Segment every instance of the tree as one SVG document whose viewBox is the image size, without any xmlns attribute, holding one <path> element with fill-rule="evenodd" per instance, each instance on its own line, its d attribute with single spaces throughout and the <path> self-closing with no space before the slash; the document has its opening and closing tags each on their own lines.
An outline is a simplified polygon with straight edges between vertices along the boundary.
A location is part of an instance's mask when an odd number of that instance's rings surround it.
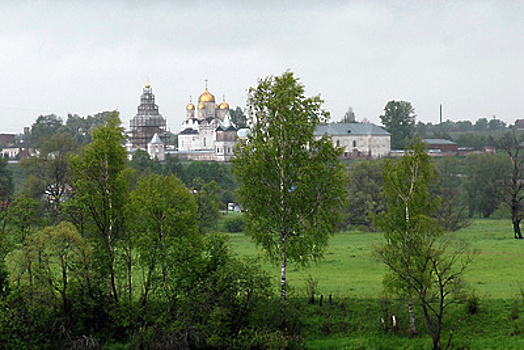
<svg viewBox="0 0 524 350">
<path fill-rule="evenodd" d="M 414 109 L 410 102 L 404 101 L 398 101 L 392 100 L 387 103 L 384 109 L 384 115 L 380 116 L 381 121 L 387 131 L 391 133 L 391 149 L 403 149 L 405 145 L 405 142 L 413 137 L 415 129 L 415 118 Z"/>
<path fill-rule="evenodd" d="M 466 157 L 464 173 L 465 177 L 463 184 L 468 196 L 469 212 L 470 217 L 477 213 L 487 218 L 497 210 L 502 202 L 503 198 L 504 179 L 507 178 L 509 167 L 503 156 L 485 153 L 481 154 L 471 154 Z"/>
<path fill-rule="evenodd" d="M 61 205 L 64 201 L 64 197 L 69 187 L 69 178 L 70 174 L 69 163 L 70 157 L 77 147 L 72 137 L 65 133 L 58 133 L 43 141 L 39 153 L 36 155 L 21 161 L 21 165 L 29 174 L 24 185 L 24 192 L 30 195 L 35 199 L 39 201 L 44 201 L 53 214 L 53 218 L 57 217 Z"/>
<path fill-rule="evenodd" d="M 355 123 L 356 121 L 356 116 L 352 107 L 350 106 L 346 112 L 345 113 L 343 117 L 340 121 L 340 123 Z"/>
<path fill-rule="evenodd" d="M 441 203 L 436 211 L 435 217 L 446 232 L 456 231 L 462 228 L 467 227 L 470 223 L 468 212 L 468 208 L 467 197 L 463 187 L 463 177 L 464 171 L 461 160 L 456 157 L 443 157 L 435 160 L 436 178 L 432 185 L 432 194 L 441 198 Z"/>
<path fill-rule="evenodd" d="M 349 180 L 347 184 L 348 190 L 348 206 L 347 210 L 343 215 L 343 219 L 342 223 L 346 228 L 349 226 L 364 226 L 370 228 L 372 227 L 372 217 L 379 212 L 384 210 L 385 202 L 382 195 L 383 185 L 383 178 L 382 176 L 383 160 L 365 160 L 353 163 L 348 167 Z"/>
<path fill-rule="evenodd" d="M 241 107 L 237 106 L 235 110 L 231 109 L 229 112 L 231 118 L 231 122 L 238 128 L 246 128 L 247 126 L 247 118 L 243 111 Z"/>
<path fill-rule="evenodd" d="M 521 231 L 520 224 L 524 216 L 524 182 L 523 178 L 524 174 L 524 154 L 520 151 L 522 151 L 520 143 L 515 132 L 509 132 L 500 138 L 498 143 L 500 148 L 505 151 L 511 164 L 510 175 L 505 182 L 506 197 L 511 209 L 511 216 L 515 239 L 522 239 L 524 238 Z"/>
<path fill-rule="evenodd" d="M 31 134 L 30 139 L 34 146 L 39 147 L 43 141 L 49 138 L 53 135 L 56 134 L 63 125 L 63 122 L 61 118 L 53 114 L 49 115 L 42 115 L 37 118 L 36 122 L 32 124 L 31 130 Z"/>
<path fill-rule="evenodd" d="M 151 174 L 140 178 L 135 189 L 131 194 L 130 216 L 132 224 L 134 245 L 139 257 L 138 261 L 145 271 L 145 279 L 142 292 L 141 304 L 145 305 L 149 296 L 156 288 L 156 280 L 160 279 L 163 292 L 167 302 L 169 303 L 174 294 L 171 284 L 173 283 L 175 272 L 178 267 L 191 261 L 190 256 L 201 251 L 193 248 L 199 244 L 197 206 L 189 191 L 178 178 L 172 175 L 167 177 Z"/>
<path fill-rule="evenodd" d="M 14 192 L 13 176 L 11 171 L 8 167 L 8 163 L 6 159 L 0 157 L 0 201 L 3 203 L 9 203 L 10 199 Z"/>
<path fill-rule="evenodd" d="M 377 250 L 380 257 L 390 270 L 385 279 L 385 285 L 388 290 L 407 294 L 409 300 L 410 326 L 413 333 L 417 334 L 413 310 L 412 297 L 417 298 L 420 303 L 425 321 L 433 341 L 433 349 L 441 349 L 441 334 L 445 312 L 448 306 L 460 299 L 462 286 L 461 279 L 470 261 L 465 245 L 461 244 L 455 246 L 452 242 L 441 237 L 443 232 L 437 221 L 429 216 L 439 206 L 439 198 L 431 198 L 429 192 L 430 185 L 435 176 L 432 163 L 427 153 L 425 144 L 416 138 L 409 146 L 403 159 L 395 161 L 387 160 L 384 167 L 384 191 L 387 203 L 387 211 L 377 216 L 376 223 L 384 232 L 385 244 Z M 451 341 L 451 334 L 447 346 L 449 348 Z"/>
<path fill-rule="evenodd" d="M 219 196 L 220 192 L 220 188 L 217 183 L 213 181 L 206 183 L 200 178 L 195 178 L 193 186 L 193 191 L 198 208 L 199 218 L 199 224 L 201 231 L 209 230 L 215 227 L 219 217 L 219 213 L 220 201 Z"/>
<path fill-rule="evenodd" d="M 315 140 L 314 132 L 317 125 L 325 122 L 329 115 L 321 109 L 322 101 L 319 96 L 309 97 L 304 96 L 304 87 L 291 72 L 286 72 L 281 76 L 273 76 L 260 80 L 257 87 L 249 90 L 248 102 L 251 130 L 249 136 L 237 145 L 236 154 L 237 158 L 233 161 L 233 169 L 239 183 L 238 195 L 246 216 L 247 232 L 257 244 L 262 246 L 273 260 L 280 261 L 281 271 L 281 299 L 286 300 L 286 269 L 288 261 L 303 265 L 321 258 L 339 218 L 338 208 L 343 204 L 345 175 L 338 158 L 340 150 L 334 147 L 330 138 L 326 136 Z"/>
<path fill-rule="evenodd" d="M 90 247 L 83 239 L 72 224 L 67 222 L 62 222 L 55 226 L 49 226 L 29 236 L 25 245 L 15 254 L 17 262 L 17 274 L 16 278 L 19 284 L 23 282 L 32 288 L 28 291 L 33 294 L 42 293 L 47 293 L 40 301 L 46 303 L 60 300 L 63 313 L 69 313 L 71 306 L 69 287 L 72 279 L 80 279 L 83 267 L 84 257 L 90 254 Z"/>
<path fill-rule="evenodd" d="M 87 144 L 92 141 L 92 134 L 94 129 L 102 125 L 104 125 L 107 120 L 111 118 L 113 112 L 106 111 L 104 112 L 98 113 L 93 116 L 82 117 L 75 114 L 69 114 L 64 127 L 62 129 L 73 137 L 77 144 L 77 145 L 82 146 Z"/>
<path fill-rule="evenodd" d="M 130 186 L 131 172 L 127 167 L 127 153 L 123 145 L 125 138 L 123 129 L 117 112 L 113 112 L 112 117 L 107 119 L 105 125 L 99 127 L 93 131 L 93 142 L 87 145 L 84 149 L 83 155 L 73 157 L 71 166 L 73 175 L 73 192 L 74 200 L 77 205 L 91 221 L 92 227 L 90 231 L 91 237 L 96 244 L 95 251 L 98 255 L 98 268 L 101 275 L 107 277 L 110 297 L 118 304 L 118 297 L 115 278 L 115 249 L 120 237 L 124 232 L 125 218 L 124 214 Z"/>
<path fill-rule="evenodd" d="M 418 334 L 415 324 L 412 289 L 399 275 L 399 270 L 408 275 L 417 262 L 413 250 L 419 242 L 423 241 L 425 236 L 432 234 L 436 228 L 434 220 L 430 219 L 429 214 L 435 210 L 435 202 L 430 198 L 429 187 L 434 175 L 431 161 L 426 151 L 426 145 L 419 140 L 415 140 L 406 150 L 405 156 L 397 161 L 386 160 L 383 168 L 384 186 L 384 193 L 387 204 L 387 210 L 381 213 L 376 217 L 375 224 L 384 231 L 386 244 L 379 253 L 384 262 L 390 267 L 393 273 L 389 278 L 393 279 L 395 288 L 405 291 L 409 298 L 410 327 L 413 334 Z"/>
</svg>

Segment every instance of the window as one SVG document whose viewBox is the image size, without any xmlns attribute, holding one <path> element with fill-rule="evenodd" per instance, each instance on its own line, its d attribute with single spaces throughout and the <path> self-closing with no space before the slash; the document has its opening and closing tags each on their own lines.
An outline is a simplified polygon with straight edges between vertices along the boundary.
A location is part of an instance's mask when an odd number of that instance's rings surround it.
<svg viewBox="0 0 524 350">
<path fill-rule="evenodd" d="M 356 148 L 357 147 L 357 143 L 355 139 L 353 142 L 353 147 Z"/>
</svg>

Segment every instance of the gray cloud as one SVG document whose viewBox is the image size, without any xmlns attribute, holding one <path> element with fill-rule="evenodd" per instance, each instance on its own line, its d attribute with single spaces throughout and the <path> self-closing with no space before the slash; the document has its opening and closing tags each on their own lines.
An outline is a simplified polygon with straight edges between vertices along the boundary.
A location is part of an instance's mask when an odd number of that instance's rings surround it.
<svg viewBox="0 0 524 350">
<path fill-rule="evenodd" d="M 118 108 L 125 123 L 135 114 L 142 86 L 150 79 L 161 110 L 173 131 L 178 131 L 190 94 L 195 98 L 203 91 L 205 78 L 209 80 L 210 91 L 220 100 L 224 93 L 231 106 L 245 106 L 247 88 L 256 84 L 258 78 L 279 74 L 289 68 L 301 78 L 309 94 L 321 94 L 334 119 L 339 119 L 350 105 L 359 117 L 375 122 L 389 99 L 404 99 L 413 103 L 420 120 L 438 122 L 438 104 L 444 103 L 444 117 L 454 120 L 496 116 L 510 122 L 523 115 L 521 99 L 524 50 L 522 46 L 524 3 L 511 1 L 442 2 L 438 1 L 327 1 L 323 2 L 259 1 L 248 3 L 237 1 L 194 2 L 178 1 L 99 1 L 91 2 L 41 1 L 1 3 L 0 8 L 0 51 L 2 59 L 0 74 L 5 87 L 0 100 L 0 119 L 5 130 L 19 132 L 34 121 L 39 114 L 55 113 L 65 117 L 67 113 L 92 114 L 104 110 Z"/>
</svg>

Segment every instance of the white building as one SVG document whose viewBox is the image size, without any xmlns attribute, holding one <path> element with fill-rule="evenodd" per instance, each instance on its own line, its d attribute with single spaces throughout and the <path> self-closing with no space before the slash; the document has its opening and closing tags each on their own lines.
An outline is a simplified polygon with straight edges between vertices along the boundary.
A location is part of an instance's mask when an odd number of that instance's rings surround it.
<svg viewBox="0 0 524 350">
<path fill-rule="evenodd" d="M 343 148 L 343 158 L 351 159 L 368 158 L 376 158 L 388 156 L 391 150 L 390 143 L 391 134 L 383 129 L 371 123 L 332 123 L 330 124 L 318 126 L 315 132 L 315 136 L 319 138 L 326 134 L 331 136 L 335 146 Z"/>
</svg>

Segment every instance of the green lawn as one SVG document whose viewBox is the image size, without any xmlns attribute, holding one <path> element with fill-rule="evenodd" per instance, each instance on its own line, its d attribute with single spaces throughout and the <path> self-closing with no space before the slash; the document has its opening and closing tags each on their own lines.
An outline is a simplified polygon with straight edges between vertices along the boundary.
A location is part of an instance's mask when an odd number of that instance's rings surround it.
<svg viewBox="0 0 524 350">
<path fill-rule="evenodd" d="M 288 283 L 299 293 L 304 290 L 306 281 L 310 276 L 318 282 L 318 292 L 327 295 L 331 294 L 338 297 L 377 298 L 382 294 L 382 280 L 385 270 L 384 265 L 372 257 L 372 246 L 383 242 L 381 233 L 350 231 L 335 234 L 332 238 L 324 260 L 306 269 L 298 270 L 289 264 Z M 465 240 L 471 244 L 471 248 L 478 251 L 466 275 L 466 280 L 471 288 L 477 291 L 482 298 L 497 299 L 514 299 L 524 285 L 521 259 L 524 255 L 524 240 L 514 240 L 510 220 L 496 220 L 481 219 L 472 221 L 472 226 L 452 234 L 457 238 Z M 279 279 L 280 269 L 278 265 L 268 263 L 261 249 L 257 248 L 242 232 L 238 234 L 229 234 L 233 250 L 240 256 L 260 259 L 263 265 L 275 278 L 275 284 Z"/>
<path fill-rule="evenodd" d="M 382 234 L 354 231 L 336 234 L 332 239 L 324 260 L 306 270 L 297 270 L 291 267 L 289 271 L 288 280 L 304 306 L 304 326 L 305 344 L 308 349 L 431 349 L 431 341 L 424 324 L 422 315 L 418 314 L 418 327 L 421 332 L 420 337 L 412 338 L 407 335 L 408 323 L 405 302 L 390 299 L 389 313 L 397 315 L 399 324 L 399 334 L 384 333 L 379 319 L 384 316 L 384 305 L 382 301 L 382 277 L 385 271 L 384 265 L 372 257 L 372 245 L 382 243 Z M 465 277 L 469 286 L 480 298 L 478 313 L 473 315 L 466 312 L 465 305 L 454 305 L 445 316 L 442 341 L 446 342 L 449 330 L 456 321 L 461 320 L 455 327 L 452 349 L 524 349 L 524 300 L 519 295 L 524 286 L 520 257 L 524 256 L 524 240 L 514 240 L 510 220 L 484 220 L 473 220 L 471 226 L 453 234 L 456 238 L 465 240 L 471 244 L 471 248 L 478 251 Z M 245 234 L 229 234 L 233 250 L 240 256 L 258 259 L 274 278 L 274 284 L 278 287 L 279 267 L 266 261 L 262 252 Z M 309 306 L 305 301 L 305 282 L 310 276 L 318 282 L 318 291 L 325 296 L 332 294 L 334 298 L 333 306 L 325 302 L 323 307 L 317 304 Z"/>
</svg>

